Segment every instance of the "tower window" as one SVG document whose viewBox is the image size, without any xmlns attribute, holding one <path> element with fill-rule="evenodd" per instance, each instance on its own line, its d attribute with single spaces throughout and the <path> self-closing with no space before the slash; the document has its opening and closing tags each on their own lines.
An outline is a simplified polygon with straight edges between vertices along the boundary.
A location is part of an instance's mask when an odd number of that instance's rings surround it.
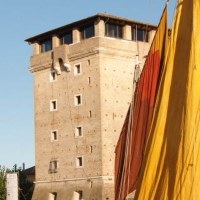
<svg viewBox="0 0 200 200">
<path fill-rule="evenodd" d="M 57 192 L 51 192 L 53 193 L 49 193 L 49 197 L 48 200 L 57 200 Z"/>
<path fill-rule="evenodd" d="M 57 130 L 53 130 L 52 132 L 51 130 L 51 141 L 54 141 L 58 139 L 58 134 Z"/>
<path fill-rule="evenodd" d="M 82 104 L 82 96 L 83 95 L 79 94 L 74 96 L 74 100 L 75 106 L 78 106 Z"/>
<path fill-rule="evenodd" d="M 132 28 L 132 40 L 136 41 L 147 42 L 148 42 L 148 35 L 149 35 L 147 30 L 142 29 L 138 28 L 137 29 L 137 25 L 136 27 Z"/>
<path fill-rule="evenodd" d="M 79 137 L 83 136 L 83 130 L 82 126 L 78 126 L 76 127 L 75 128 L 75 137 Z"/>
<path fill-rule="evenodd" d="M 51 100 L 50 103 L 50 111 L 56 111 L 57 109 L 57 100 Z"/>
<path fill-rule="evenodd" d="M 105 31 L 106 36 L 110 37 L 121 38 L 122 38 L 122 26 L 116 24 L 108 23 L 107 22 L 105 29 L 106 27 L 106 33 Z"/>
<path fill-rule="evenodd" d="M 89 118 L 92 118 L 92 111 L 90 109 L 89 114 Z"/>
<path fill-rule="evenodd" d="M 41 51 L 42 52 L 46 52 L 52 50 L 52 39 L 47 39 L 49 40 L 45 40 L 40 43 Z"/>
<path fill-rule="evenodd" d="M 80 190 L 76 192 L 79 194 L 79 200 L 82 200 L 83 198 L 83 192 L 84 191 Z"/>
<path fill-rule="evenodd" d="M 76 167 L 79 168 L 83 167 L 83 156 L 80 156 L 76 157 Z"/>
<path fill-rule="evenodd" d="M 91 85 L 91 77 L 88 77 L 88 84 Z"/>
<path fill-rule="evenodd" d="M 90 25 L 88 26 L 83 27 L 80 31 L 81 33 L 81 39 L 86 39 L 92 37 L 94 37 L 94 25 Z"/>
<path fill-rule="evenodd" d="M 74 191 L 73 197 L 75 197 L 73 199 L 79 200 L 83 200 L 83 191 L 81 190 L 77 190 L 79 191 Z"/>
<path fill-rule="evenodd" d="M 57 79 L 57 75 L 55 70 L 52 70 L 50 74 L 50 81 L 52 82 L 56 80 Z"/>
<path fill-rule="evenodd" d="M 93 147 L 91 145 L 90 147 L 90 153 L 94 152 L 93 151 Z"/>
<path fill-rule="evenodd" d="M 58 161 L 56 160 L 52 160 L 54 161 L 50 161 L 49 172 L 50 173 L 56 173 L 58 168 Z"/>
<path fill-rule="evenodd" d="M 75 64 L 74 67 L 74 75 L 78 75 L 81 74 L 81 64 Z"/>
<path fill-rule="evenodd" d="M 64 34 L 60 37 L 60 44 L 71 44 L 73 42 L 72 37 L 72 32 L 68 32 Z"/>
</svg>

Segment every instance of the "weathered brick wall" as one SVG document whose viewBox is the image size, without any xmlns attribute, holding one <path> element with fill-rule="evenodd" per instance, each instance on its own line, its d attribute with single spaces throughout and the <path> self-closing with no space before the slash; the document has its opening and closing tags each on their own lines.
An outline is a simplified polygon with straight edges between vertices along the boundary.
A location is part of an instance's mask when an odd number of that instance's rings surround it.
<svg viewBox="0 0 200 200">
<path fill-rule="evenodd" d="M 95 27 L 101 37 L 96 37 L 88 39 L 69 45 L 56 46 L 52 51 L 31 56 L 31 68 L 29 69 L 33 72 L 34 78 L 35 112 L 35 134 L 36 156 L 36 185 L 33 200 L 40 200 L 48 199 L 49 192 L 58 192 L 58 200 L 67 199 L 71 200 L 74 191 L 82 190 L 84 199 L 92 199 L 97 200 L 109 198 L 114 200 L 114 153 L 117 141 L 132 97 L 133 89 L 133 81 L 135 62 L 135 57 L 139 52 L 140 60 L 144 62 L 144 58 L 150 45 L 149 43 L 137 43 L 133 41 L 102 37 L 103 31 L 101 20 L 98 26 Z M 68 73 L 65 68 L 61 67 L 61 73 L 57 76 L 55 81 L 50 81 L 51 70 L 57 64 L 60 57 L 64 63 L 70 64 L 71 69 Z M 50 160 L 57 160 L 59 165 L 56 173 L 49 173 Z M 84 165 L 81 169 L 76 167 L 76 156 L 83 156 L 84 160 Z M 78 106 L 74 106 L 74 95 L 82 94 L 82 105 Z M 83 126 L 83 136 L 79 137 L 75 137 L 75 126 Z M 50 112 L 50 100 L 57 100 L 57 111 Z M 57 141 L 51 141 L 51 130 L 58 130 L 58 137 Z M 81 64 L 81 72 L 78 76 L 74 74 L 74 68 L 76 64 Z M 130 31 L 129 26 L 123 31 Z M 125 35 L 130 38 L 130 33 Z M 55 37 L 53 42 L 57 44 Z M 73 34 L 78 34 L 76 30 Z"/>
</svg>

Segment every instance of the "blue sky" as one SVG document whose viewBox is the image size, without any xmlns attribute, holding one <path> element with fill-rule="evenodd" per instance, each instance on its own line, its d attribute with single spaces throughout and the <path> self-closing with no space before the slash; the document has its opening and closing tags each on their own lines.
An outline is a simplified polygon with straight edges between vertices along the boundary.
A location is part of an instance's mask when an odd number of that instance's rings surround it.
<svg viewBox="0 0 200 200">
<path fill-rule="evenodd" d="M 107 13 L 135 20 L 154 24 L 158 23 L 166 0 L 59 0 L 55 1 L 49 0 L 36 0 L 32 1 L 26 0 L 21 0 L 15 1 L 8 0 L 0 2 L 0 66 L 1 70 L 0 89 L 1 93 L 0 104 L 0 164 L 12 169 L 15 163 L 20 167 L 24 161 L 27 167 L 34 166 L 34 113 L 33 90 L 33 79 L 32 74 L 28 71 L 29 61 L 32 50 L 31 46 L 27 44 L 24 40 L 30 37 L 81 19 L 99 13 Z M 175 0 L 171 0 L 169 7 L 170 22 L 171 21 L 175 5 Z"/>
</svg>

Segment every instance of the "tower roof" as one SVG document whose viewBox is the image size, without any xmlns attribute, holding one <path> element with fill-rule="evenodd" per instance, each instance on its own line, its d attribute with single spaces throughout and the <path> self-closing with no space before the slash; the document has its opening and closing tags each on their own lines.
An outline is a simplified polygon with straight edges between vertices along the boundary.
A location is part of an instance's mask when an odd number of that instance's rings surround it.
<svg viewBox="0 0 200 200">
<path fill-rule="evenodd" d="M 40 41 L 48 38 L 54 35 L 60 35 L 64 33 L 73 29 L 74 28 L 78 28 L 89 24 L 94 23 L 95 20 L 99 20 L 102 19 L 106 22 L 114 23 L 118 24 L 123 25 L 127 24 L 132 26 L 137 25 L 138 28 L 141 28 L 149 30 L 156 29 L 157 27 L 157 26 L 150 24 L 145 23 L 136 21 L 129 19 L 105 13 L 98 13 L 98 14 L 82 19 L 68 24 L 51 30 L 37 35 L 29 38 L 24 41 L 31 43 L 32 43 Z"/>
</svg>

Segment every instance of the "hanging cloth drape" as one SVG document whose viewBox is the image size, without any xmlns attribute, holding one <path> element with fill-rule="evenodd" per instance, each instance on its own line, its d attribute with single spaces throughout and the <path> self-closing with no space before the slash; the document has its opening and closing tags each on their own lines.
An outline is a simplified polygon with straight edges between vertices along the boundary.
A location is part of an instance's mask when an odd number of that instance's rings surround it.
<svg viewBox="0 0 200 200">
<path fill-rule="evenodd" d="M 134 97 L 131 104 L 123 126 L 119 140 L 116 148 L 115 167 L 115 200 L 122 200 L 131 192 L 136 188 L 136 186 L 141 165 L 143 156 L 146 139 L 149 131 L 149 126 L 151 122 L 152 118 L 152 114 L 155 102 L 155 98 L 157 91 L 157 86 L 160 79 L 160 75 L 163 68 L 161 68 L 166 51 L 167 40 L 168 36 L 167 23 L 167 8 L 165 8 L 154 38 L 151 46 L 142 72 L 139 80 L 137 83 Z"/>
<path fill-rule="evenodd" d="M 168 56 L 166 62 L 163 75 L 159 89 L 155 110 L 145 153 L 144 161 L 142 165 L 142 169 L 136 195 L 137 200 L 200 200 L 200 23 L 200 0 L 179 0 L 178 2 L 174 24 L 173 24 Z"/>
</svg>

